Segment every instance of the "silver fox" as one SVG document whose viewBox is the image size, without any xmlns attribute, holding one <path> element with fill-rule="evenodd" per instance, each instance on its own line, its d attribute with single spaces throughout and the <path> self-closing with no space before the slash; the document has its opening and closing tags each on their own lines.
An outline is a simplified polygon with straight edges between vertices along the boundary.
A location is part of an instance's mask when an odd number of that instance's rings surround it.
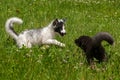
<svg viewBox="0 0 120 80">
<path fill-rule="evenodd" d="M 19 48 L 23 48 L 21 47 L 26 46 L 28 48 L 30 48 L 34 45 L 50 44 L 52 44 L 57 45 L 61 47 L 65 47 L 65 44 L 64 44 L 60 42 L 55 39 L 54 38 L 56 33 L 58 33 L 62 36 L 64 36 L 66 34 L 65 25 L 64 27 L 65 20 L 63 19 L 56 19 L 51 22 L 48 26 L 42 28 L 36 29 L 26 30 L 22 32 L 19 34 L 18 34 L 14 31 L 13 26 L 14 23 L 21 24 L 23 23 L 22 19 L 21 19 L 17 17 L 14 17 L 10 18 L 7 20 L 5 25 L 6 31 L 16 42 Z"/>
</svg>

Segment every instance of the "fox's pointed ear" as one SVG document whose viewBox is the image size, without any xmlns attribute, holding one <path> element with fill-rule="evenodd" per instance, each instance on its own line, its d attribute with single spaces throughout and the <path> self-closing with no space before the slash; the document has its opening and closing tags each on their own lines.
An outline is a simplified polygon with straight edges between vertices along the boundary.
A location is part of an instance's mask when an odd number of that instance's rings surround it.
<svg viewBox="0 0 120 80">
<path fill-rule="evenodd" d="M 53 26 L 54 26 L 58 23 L 58 19 L 56 18 L 53 22 Z"/>
</svg>

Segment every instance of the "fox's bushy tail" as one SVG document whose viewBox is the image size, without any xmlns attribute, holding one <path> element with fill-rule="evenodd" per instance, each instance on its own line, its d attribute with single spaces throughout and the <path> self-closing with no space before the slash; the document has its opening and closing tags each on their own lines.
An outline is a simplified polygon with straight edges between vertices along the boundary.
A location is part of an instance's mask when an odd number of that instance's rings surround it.
<svg viewBox="0 0 120 80">
<path fill-rule="evenodd" d="M 101 32 L 97 34 L 92 38 L 97 42 L 95 43 L 100 43 L 104 40 L 108 42 L 108 43 L 112 45 L 114 43 L 114 39 L 113 38 L 109 33 L 105 32 Z"/>
<path fill-rule="evenodd" d="M 18 36 L 16 32 L 14 31 L 13 26 L 14 23 L 21 24 L 23 23 L 22 19 L 21 19 L 17 17 L 13 17 L 11 18 L 10 18 L 6 21 L 5 26 L 6 31 L 10 36 L 16 40 Z"/>
</svg>

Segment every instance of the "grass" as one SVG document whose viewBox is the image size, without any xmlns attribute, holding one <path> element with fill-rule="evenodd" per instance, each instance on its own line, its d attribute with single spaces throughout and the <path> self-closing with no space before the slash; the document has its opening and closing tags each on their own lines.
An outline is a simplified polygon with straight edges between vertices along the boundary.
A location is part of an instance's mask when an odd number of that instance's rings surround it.
<svg viewBox="0 0 120 80">
<path fill-rule="evenodd" d="M 0 45 L 0 79 L 3 80 L 119 80 L 120 78 L 120 68 L 119 64 L 120 60 L 119 58 L 120 56 L 119 51 L 120 53 L 120 46 L 119 48 L 120 40 L 120 32 L 119 28 L 120 24 L 120 7 L 119 9 L 120 1 L 118 0 L 16 0 L 1 0 L 0 3 L 0 26 L 1 24 L 0 33 L 0 40 L 1 38 Z M 5 31 L 5 21 L 9 18 L 14 16 L 16 16 L 22 18 L 24 22 L 22 25 L 13 25 L 16 27 L 14 27 L 17 32 L 20 32 L 26 29 L 36 28 L 40 27 L 45 26 L 52 20 L 56 18 L 67 18 L 66 27 L 67 32 L 66 36 L 63 37 L 57 36 L 56 39 L 66 44 L 66 48 L 61 48 L 57 46 L 51 45 L 51 47 L 44 50 L 40 47 L 36 46 L 30 49 L 22 48 L 24 49 L 19 49 L 11 38 L 10 37 L 10 40 L 8 35 Z M 92 36 L 101 31 L 105 31 L 111 33 L 114 38 L 115 42 L 114 46 L 105 46 L 108 43 L 104 42 L 103 44 L 106 48 L 106 51 L 110 56 L 108 63 L 96 64 L 96 68 L 93 70 L 88 66 L 87 66 L 85 57 L 81 49 L 77 47 L 74 43 L 74 40 L 80 36 L 81 35 L 87 35 Z"/>
</svg>

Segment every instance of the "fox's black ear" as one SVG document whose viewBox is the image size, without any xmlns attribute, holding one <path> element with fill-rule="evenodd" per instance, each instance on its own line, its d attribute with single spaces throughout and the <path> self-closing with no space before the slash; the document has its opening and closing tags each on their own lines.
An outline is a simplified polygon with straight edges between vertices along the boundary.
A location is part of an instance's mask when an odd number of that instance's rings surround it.
<svg viewBox="0 0 120 80">
<path fill-rule="evenodd" d="M 56 18 L 53 22 L 53 26 L 54 26 L 58 23 L 58 19 Z"/>
</svg>

